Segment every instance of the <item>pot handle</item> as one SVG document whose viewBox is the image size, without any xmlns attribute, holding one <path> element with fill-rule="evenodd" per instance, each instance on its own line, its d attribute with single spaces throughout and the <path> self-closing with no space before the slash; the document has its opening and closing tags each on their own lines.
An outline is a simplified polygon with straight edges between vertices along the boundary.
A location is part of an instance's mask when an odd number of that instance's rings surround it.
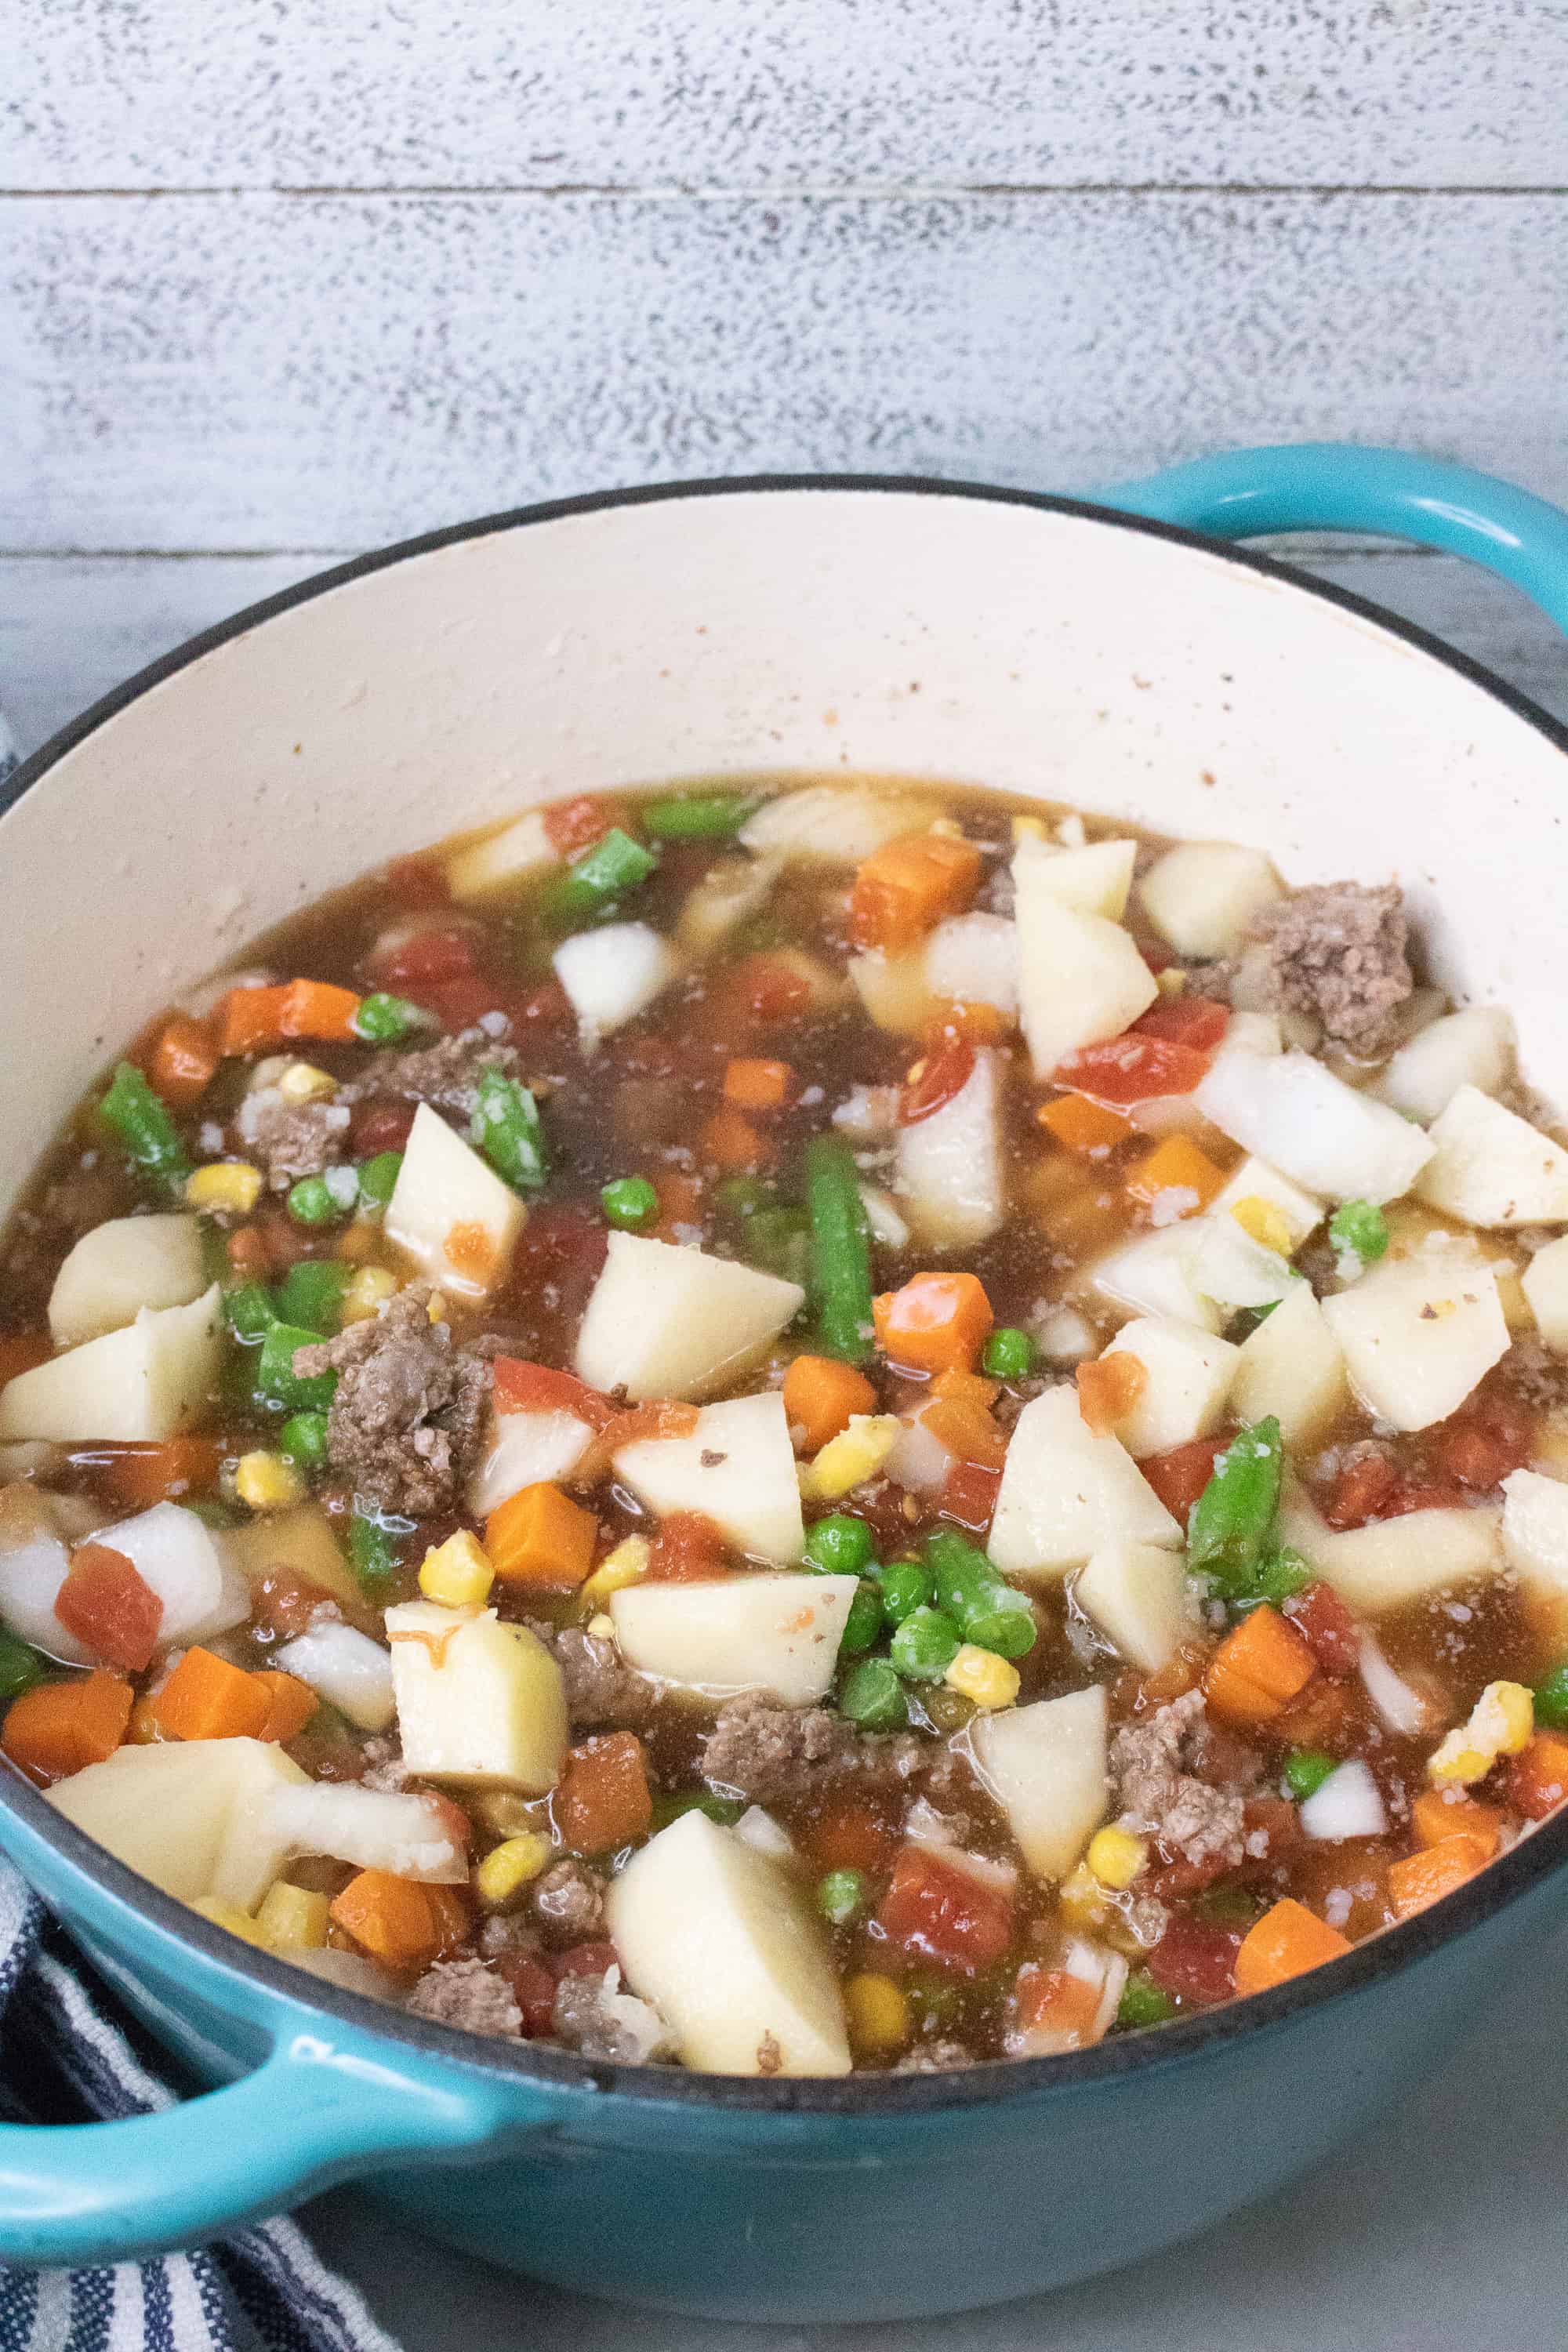
<svg viewBox="0 0 1568 2352">
<path fill-rule="evenodd" d="M 441 2160 L 540 2129 L 543 2110 L 520 2115 L 518 2085 L 494 2089 L 449 2067 L 418 2075 L 314 2033 L 299 2032 L 279 2042 L 266 2063 L 234 2084 L 144 2116 L 71 2126 L 0 2125 L 0 2261 L 23 2267 L 93 2264 L 143 2257 L 206 2242 L 366 2168 L 403 2158 Z"/>
<path fill-rule="evenodd" d="M 1227 540 L 1315 530 L 1366 531 L 1395 536 L 1468 557 L 1489 568 L 1534 601 L 1559 627 L 1568 634 L 1568 513 L 1510 483 L 1472 468 L 1389 448 L 1309 442 L 1233 451 L 1194 460 L 1100 493 L 1096 502 Z"/>
</svg>

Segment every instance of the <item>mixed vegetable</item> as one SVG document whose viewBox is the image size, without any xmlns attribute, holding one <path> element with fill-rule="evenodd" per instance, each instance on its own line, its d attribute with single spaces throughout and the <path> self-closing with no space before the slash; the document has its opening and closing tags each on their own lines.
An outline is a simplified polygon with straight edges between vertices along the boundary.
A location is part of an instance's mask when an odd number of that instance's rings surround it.
<svg viewBox="0 0 1568 2352">
<path fill-rule="evenodd" d="M 1457 1888 L 1568 1796 L 1568 1159 L 1519 1086 L 1507 1016 L 1418 984 L 1397 889 L 1349 884 L 1288 891 L 1259 853 L 1226 844 L 1163 845 L 977 793 L 838 782 L 573 800 L 377 872 L 259 945 L 255 961 L 151 1024 L 56 1143 L 0 1258 L 0 1746 L 74 1823 L 221 1927 L 337 1980 L 469 2030 L 626 2059 L 761 2074 L 941 2067 L 1075 2049 L 1270 1986 L 1321 1965 Z"/>
</svg>

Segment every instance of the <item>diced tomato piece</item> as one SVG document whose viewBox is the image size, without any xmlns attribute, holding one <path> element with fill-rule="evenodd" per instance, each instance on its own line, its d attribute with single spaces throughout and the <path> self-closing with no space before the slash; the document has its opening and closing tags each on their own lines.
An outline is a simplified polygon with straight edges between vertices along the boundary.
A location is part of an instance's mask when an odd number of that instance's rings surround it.
<svg viewBox="0 0 1568 2352">
<path fill-rule="evenodd" d="M 1159 1943 L 1149 1952 L 1145 1964 L 1155 1983 L 1173 1999 L 1194 2007 L 1210 2007 L 1233 1997 L 1236 1958 L 1243 1939 L 1241 1930 L 1179 1916 L 1173 1917 Z"/>
<path fill-rule="evenodd" d="M 63 1626 L 107 1664 L 139 1673 L 151 1663 L 163 1613 L 163 1602 L 125 1555 L 102 1543 L 88 1542 L 78 1547 L 55 1601 L 55 1613 Z"/>
<path fill-rule="evenodd" d="M 664 1519 L 651 1544 L 647 1576 L 649 1580 L 671 1581 L 703 1581 L 728 1575 L 731 1565 L 729 1546 L 721 1530 L 700 1512 L 688 1511 L 672 1513 Z"/>
<path fill-rule="evenodd" d="M 509 1984 L 521 2014 L 523 2034 L 529 2039 L 544 2037 L 552 2032 L 557 1980 L 551 1969 L 537 1956 L 527 1954 L 500 1959 L 497 1964 L 500 1972 Z"/>
<path fill-rule="evenodd" d="M 1138 1467 L 1161 1501 L 1184 1528 L 1191 1511 L 1213 1475 L 1215 1462 L 1229 1442 L 1225 1435 L 1192 1440 L 1161 1453 L 1141 1458 Z"/>
<path fill-rule="evenodd" d="M 974 1046 L 965 1038 L 955 1038 L 924 1054 L 909 1070 L 900 1092 L 899 1122 L 907 1128 L 933 1115 L 962 1092 L 975 1066 Z"/>
<path fill-rule="evenodd" d="M 785 959 L 761 950 L 739 961 L 725 977 L 723 991 L 726 999 L 761 1023 L 779 1022 L 798 1018 L 811 1008 L 814 992 L 806 976 Z"/>
<path fill-rule="evenodd" d="M 572 1374 L 520 1359 L 499 1357 L 494 1361 L 494 1403 L 498 1413 L 561 1412 L 571 1413 L 598 1430 L 613 1418 L 616 1409 L 605 1397 Z"/>
<path fill-rule="evenodd" d="M 1473 1497 L 1466 1488 L 1455 1483 L 1397 1478 L 1392 1491 L 1380 1509 L 1373 1516 L 1378 1518 L 1390 1518 L 1428 1509 L 1469 1507 Z"/>
<path fill-rule="evenodd" d="M 635 831 L 635 822 L 626 801 L 603 794 L 589 794 L 553 803 L 543 812 L 544 831 L 552 846 L 564 857 L 574 859 L 613 829 Z"/>
<path fill-rule="evenodd" d="M 1184 1900 L 1201 1892 L 1228 1874 L 1230 1867 L 1222 1856 L 1209 1856 L 1196 1862 L 1182 1858 L 1164 1862 L 1148 1870 L 1139 1880 L 1140 1892 L 1150 1894 L 1162 1902 L 1173 1903 Z"/>
<path fill-rule="evenodd" d="M 910 1844 L 901 1850 L 876 1919 L 885 1937 L 908 1953 L 959 1973 L 974 1976 L 1004 1957 L 1013 1940 L 1015 1899 L 1013 1892 L 931 1848 Z"/>
<path fill-rule="evenodd" d="M 106 1448 L 95 1480 L 114 1501 L 130 1508 L 150 1508 L 160 1501 L 177 1499 L 188 1494 L 201 1494 L 216 1484 L 225 1448 L 214 1439 L 185 1435 L 153 1444 Z"/>
<path fill-rule="evenodd" d="M 575 1017 L 570 1000 L 559 982 L 552 979 L 541 984 L 510 1007 L 514 1027 L 523 1030 L 564 1028 L 574 1024 Z"/>
<path fill-rule="evenodd" d="M 1106 1043 L 1083 1047 L 1062 1062 L 1052 1075 L 1053 1083 L 1113 1107 L 1127 1107 L 1161 1097 L 1191 1093 L 1207 1073 L 1213 1055 L 1177 1040 L 1141 1036 L 1130 1031 Z"/>
<path fill-rule="evenodd" d="M 1230 1019 L 1229 1009 L 1222 1003 L 1195 995 L 1180 994 L 1161 999 L 1131 1024 L 1130 1034 L 1176 1042 L 1196 1051 L 1212 1053 L 1225 1036 Z"/>
<path fill-rule="evenodd" d="M 373 958 L 373 971 L 377 982 L 385 986 L 418 990 L 473 973 L 476 961 L 476 937 L 469 929 L 450 924 L 420 929 Z"/>
<path fill-rule="evenodd" d="M 899 1832 L 869 1801 L 847 1798 L 828 1803 L 815 1822 L 801 1832 L 801 1840 L 815 1864 L 822 1870 L 847 1868 L 879 1874 L 888 1869 L 899 1843 Z"/>
<path fill-rule="evenodd" d="M 941 1491 L 940 1508 L 942 1516 L 954 1520 L 973 1533 L 983 1533 L 988 1528 L 994 1514 L 1001 1480 L 1001 1471 L 977 1463 L 957 1461 L 949 1471 Z"/>
<path fill-rule="evenodd" d="M 1283 1603 L 1283 1612 L 1309 1644 L 1324 1674 L 1335 1679 L 1345 1679 L 1356 1673 L 1362 1641 L 1361 1627 L 1351 1610 L 1331 1585 L 1320 1580 Z"/>
<path fill-rule="evenodd" d="M 618 1964 L 618 1957 L 613 1944 L 606 1939 L 577 1945 L 550 1960 L 549 1965 L 557 1981 L 574 1976 L 601 1976 Z"/>
<path fill-rule="evenodd" d="M 1516 1407 L 1500 1402 L 1485 1404 L 1429 1432 L 1427 1441 L 1438 1468 L 1465 1486 L 1482 1492 L 1493 1490 L 1513 1471 L 1529 1465 L 1533 1450 L 1532 1418 Z"/>
<path fill-rule="evenodd" d="M 1510 1802 L 1529 1820 L 1543 1820 L 1568 1798 L 1568 1740 L 1552 1732 L 1536 1733 L 1521 1752 L 1510 1760 L 1508 1770 L 1508 1791 Z"/>
<path fill-rule="evenodd" d="M 645 1751 L 639 1738 L 627 1730 L 596 1736 L 567 1752 L 561 1780 L 552 1797 L 552 1810 L 565 1843 L 575 1851 L 589 1855 L 607 1853 L 627 1843 L 647 1831 L 651 1818 L 651 1800 Z"/>
<path fill-rule="evenodd" d="M 384 883 L 389 895 L 409 909 L 449 905 L 450 894 L 445 866 L 430 856 L 416 854 L 391 860 L 384 870 Z"/>
<path fill-rule="evenodd" d="M 439 1022 L 445 1030 L 453 1034 L 474 1025 L 487 1013 L 508 1011 L 508 990 L 482 973 L 471 972 L 422 986 L 418 1000 Z"/>
<path fill-rule="evenodd" d="M 1101 1987 L 1067 1970 L 1044 1969 L 1029 1961 L 1018 1972 L 1013 1998 L 1013 2032 L 1008 2046 L 1017 2055 L 1053 2054 L 1063 2050 L 1088 2046 L 1100 2038 L 1096 2030 L 1103 1992 Z"/>
<path fill-rule="evenodd" d="M 1342 1530 L 1355 1528 L 1382 1515 L 1398 1478 L 1394 1465 L 1384 1455 L 1372 1454 L 1342 1469 L 1324 1507 L 1324 1516 L 1332 1528 Z"/>
<path fill-rule="evenodd" d="M 603 1265 L 608 1246 L 608 1229 L 584 1206 L 559 1204 L 531 1210 L 515 1250 L 510 1286 L 521 1298 L 532 1299 L 546 1281 L 561 1286 L 563 1314 L 579 1313 Z"/>
<path fill-rule="evenodd" d="M 385 1151 L 402 1150 L 407 1143 L 417 1108 L 416 1103 L 397 1097 L 375 1097 L 354 1106 L 351 1118 L 351 1143 L 355 1153 L 367 1160 Z"/>
</svg>

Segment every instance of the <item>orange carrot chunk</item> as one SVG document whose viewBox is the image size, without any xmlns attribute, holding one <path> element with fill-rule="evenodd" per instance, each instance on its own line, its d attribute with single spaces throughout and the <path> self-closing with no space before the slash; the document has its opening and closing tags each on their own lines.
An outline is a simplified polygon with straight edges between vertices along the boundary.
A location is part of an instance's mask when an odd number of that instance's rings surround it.
<svg viewBox="0 0 1568 2352">
<path fill-rule="evenodd" d="M 983 862 L 978 848 L 965 840 L 933 833 L 903 835 L 876 850 L 858 869 L 849 908 L 851 934 L 858 948 L 899 951 L 912 947 L 943 918 L 964 911 L 972 903 L 979 885 Z"/>
<path fill-rule="evenodd" d="M 1131 1411 L 1144 1392 L 1148 1377 L 1145 1363 L 1129 1349 L 1117 1351 L 1079 1364 L 1075 1372 L 1080 1418 L 1098 1435 L 1109 1434 Z"/>
<path fill-rule="evenodd" d="M 1485 1838 L 1460 1832 L 1390 1865 L 1388 1875 L 1389 1897 L 1397 1917 L 1404 1920 L 1455 1890 L 1480 1869 L 1491 1856 Z"/>
<path fill-rule="evenodd" d="M 1173 1135 L 1168 1137 L 1133 1168 L 1125 1181 L 1125 1192 L 1132 1206 L 1149 1215 L 1160 1203 L 1162 1222 L 1169 1223 L 1195 1214 L 1206 1207 L 1224 1186 L 1225 1174 L 1205 1153 L 1186 1136 Z"/>
<path fill-rule="evenodd" d="M 591 1570 L 598 1528 L 594 1514 L 571 1499 L 552 1482 L 538 1482 L 523 1488 L 502 1503 L 486 1522 L 485 1547 L 500 1580 L 505 1583 L 570 1589 L 582 1583 Z"/>
<path fill-rule="evenodd" d="M 297 1676 L 276 1668 L 253 1672 L 250 1681 L 261 1688 L 268 1701 L 268 1713 L 257 1736 L 267 1742 L 285 1742 L 297 1737 L 317 1710 L 319 1700 L 315 1691 Z"/>
<path fill-rule="evenodd" d="M 271 987 L 232 989 L 223 1000 L 219 1014 L 221 1052 L 226 1057 L 264 1051 L 289 1041 L 306 1039 L 342 1043 L 353 1042 L 361 998 L 353 991 L 329 983 L 300 979 Z"/>
<path fill-rule="evenodd" d="M 147 1074 L 153 1089 L 169 1107 L 177 1110 L 192 1109 L 199 1102 L 219 1066 L 220 1056 L 207 1025 L 184 1015 L 173 1017 L 162 1030 L 153 1048 Z"/>
<path fill-rule="evenodd" d="M 889 1360 L 907 1369 L 938 1372 L 952 1370 L 972 1371 L 995 1318 L 982 1282 L 970 1273 L 929 1272 L 916 1275 L 897 1292 L 879 1295 L 872 1303 L 877 1343 Z"/>
<path fill-rule="evenodd" d="M 410 1970 L 426 1967 L 462 1937 L 468 1926 L 468 1906 L 459 1888 L 425 1885 L 377 1869 L 360 1870 L 331 1905 L 331 1917 L 366 1952 L 388 1968 Z"/>
<path fill-rule="evenodd" d="M 184 1435 L 154 1444 L 128 1446 L 107 1454 L 101 1475 L 105 1486 L 114 1501 L 134 1509 L 150 1508 L 159 1502 L 203 1491 L 215 1484 L 225 1449 L 216 1440 Z"/>
<path fill-rule="evenodd" d="M 1210 1712 L 1229 1725 L 1242 1728 L 1264 1724 L 1279 1714 L 1303 1689 L 1318 1669 L 1310 1646 L 1278 1612 L 1265 1603 L 1254 1610 L 1226 1637 L 1211 1662 L 1203 1685 Z"/>
<path fill-rule="evenodd" d="M 1083 1157 L 1100 1158 L 1135 1134 L 1130 1121 L 1122 1115 L 1080 1094 L 1063 1094 L 1042 1106 L 1037 1113 L 1037 1121 L 1063 1149 Z"/>
<path fill-rule="evenodd" d="M 1412 1825 L 1421 1848 L 1433 1848 L 1450 1836 L 1461 1834 L 1478 1837 L 1487 1845 L 1489 1856 L 1499 1850 L 1502 1816 L 1499 1809 L 1463 1793 L 1457 1786 L 1426 1790 L 1412 1804 Z"/>
<path fill-rule="evenodd" d="M 742 1111 L 754 1113 L 776 1110 L 786 1107 L 795 1089 L 795 1075 L 788 1062 L 757 1058 L 734 1058 L 727 1064 L 722 1089 L 725 1100 Z"/>
<path fill-rule="evenodd" d="M 1235 1961 L 1235 1987 L 1238 1996 L 1261 1991 L 1350 1951 L 1349 1939 L 1291 1897 L 1277 1901 L 1244 1937 Z"/>
<path fill-rule="evenodd" d="M 643 1745 L 634 1734 L 623 1731 L 595 1738 L 568 1752 L 552 1806 L 565 1843 L 580 1853 L 594 1854 L 614 1851 L 645 1832 L 651 1822 L 652 1803 Z"/>
<path fill-rule="evenodd" d="M 787 1422 L 801 1432 L 801 1450 L 812 1454 L 845 1429 L 852 1416 L 874 1414 L 877 1408 L 877 1392 L 869 1381 L 853 1368 L 831 1358 L 802 1354 L 790 1362 L 782 1391 Z"/>
<path fill-rule="evenodd" d="M 1550 1732 L 1537 1733 L 1519 1754 L 1510 1759 L 1508 1773 L 1509 1801 L 1529 1820 L 1543 1820 L 1568 1797 L 1568 1740 Z"/>
<path fill-rule="evenodd" d="M 55 1601 L 55 1613 L 62 1625 L 108 1665 L 142 1672 L 152 1661 L 164 1605 L 126 1555 L 102 1543 L 85 1542 L 76 1549 Z"/>
<path fill-rule="evenodd" d="M 666 1516 L 652 1541 L 645 1576 L 651 1581 L 708 1581 L 730 1574 L 732 1564 L 730 1545 L 722 1531 L 704 1513 L 680 1510 Z"/>
<path fill-rule="evenodd" d="M 156 1720 L 165 1738 L 190 1740 L 260 1736 L 271 1710 L 271 1696 L 254 1675 L 198 1645 L 186 1652 L 153 1699 Z"/>
<path fill-rule="evenodd" d="M 705 1121 L 698 1142 L 702 1160 L 730 1173 L 755 1173 L 771 1165 L 775 1155 L 773 1145 L 751 1119 L 731 1104 L 724 1104 Z"/>
<path fill-rule="evenodd" d="M 16 1698 L 6 1715 L 0 1747 L 10 1759 L 38 1785 L 46 1785 L 110 1757 L 124 1740 L 135 1695 L 129 1680 L 96 1668 L 85 1675 L 38 1685 Z"/>
</svg>

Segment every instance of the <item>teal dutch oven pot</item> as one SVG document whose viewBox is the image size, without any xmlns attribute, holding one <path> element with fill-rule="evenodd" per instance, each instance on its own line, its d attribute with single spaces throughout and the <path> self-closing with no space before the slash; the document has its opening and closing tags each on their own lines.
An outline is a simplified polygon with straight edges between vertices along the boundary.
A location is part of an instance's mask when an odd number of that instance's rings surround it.
<svg viewBox="0 0 1568 2352">
<path fill-rule="evenodd" d="M 1319 527 L 1394 533 L 1477 557 L 1568 624 L 1568 519 L 1497 480 L 1388 452 L 1299 446 L 1212 458 L 1085 503 L 941 483 L 853 479 L 704 483 L 533 508 L 417 541 L 311 581 L 187 646 L 86 715 L 16 773 L 0 828 L 9 900 L 0 986 L 28 1015 L 12 1028 L 0 1094 L 0 1202 L 16 1195 L 35 1146 L 126 1034 L 267 925 L 364 866 L 544 796 L 673 777 L 840 769 L 947 776 L 1074 800 L 1175 832 L 1258 841 L 1294 882 L 1400 871 L 1443 986 L 1516 1006 L 1527 1074 L 1566 1101 L 1559 929 L 1568 736 L 1499 682 L 1411 628 L 1220 541 Z M 153 2117 L 77 2127 L 0 2129 L 0 2258 L 17 2264 L 99 2263 L 205 2240 L 335 2182 L 362 2180 L 419 2231 L 564 2286 L 722 2318 L 805 2322 L 925 2315 L 1026 2294 L 1136 2259 L 1279 2187 L 1405 2093 L 1568 1904 L 1568 1814 L 1558 1816 L 1445 1902 L 1328 1967 L 1247 2002 L 1068 2056 L 931 2076 L 758 2081 L 592 2064 L 560 2052 L 470 2038 L 353 1995 L 238 1943 L 123 1869 L 11 1775 L 0 1791 L 0 1843 L 189 2079 L 194 2095 Z"/>
</svg>

